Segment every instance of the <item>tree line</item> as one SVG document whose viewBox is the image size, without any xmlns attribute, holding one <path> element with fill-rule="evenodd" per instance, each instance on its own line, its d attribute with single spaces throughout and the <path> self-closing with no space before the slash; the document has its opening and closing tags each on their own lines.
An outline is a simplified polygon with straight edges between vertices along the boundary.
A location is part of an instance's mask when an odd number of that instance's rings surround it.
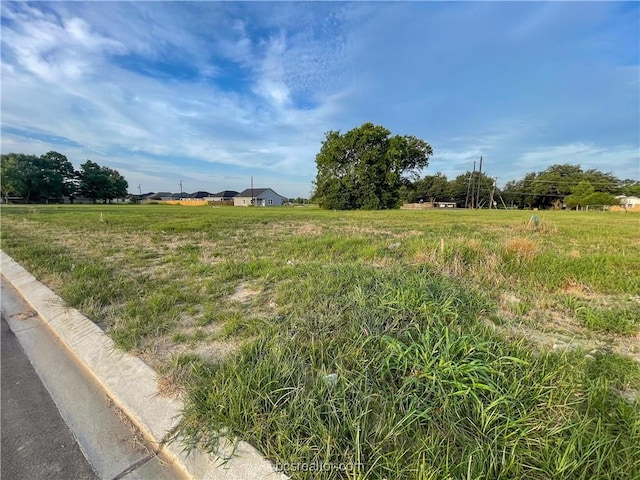
<svg viewBox="0 0 640 480">
<path fill-rule="evenodd" d="M 68 197 L 71 202 L 77 197 L 83 197 L 97 201 L 107 202 L 117 198 L 124 198 L 127 194 L 128 184 L 125 178 L 117 171 L 88 160 L 80 166 L 80 170 L 76 171 L 65 155 L 54 151 L 50 151 L 40 156 L 17 153 L 2 154 L 0 159 L 1 193 L 6 202 L 15 197 L 27 203 L 35 202 L 46 203 L 53 202 L 57 203 L 62 202 L 64 197 Z"/>
<path fill-rule="evenodd" d="M 591 205 L 615 205 L 619 202 L 615 197 L 619 195 L 634 196 L 640 196 L 640 181 L 632 179 L 619 179 L 610 172 L 606 173 L 596 169 L 583 170 L 580 165 L 562 164 L 557 164 L 549 167 L 543 171 L 527 173 L 522 179 L 508 182 L 502 190 L 503 197 L 507 200 L 520 208 L 557 208 L 563 204 L 568 208 L 576 208 Z"/>
<path fill-rule="evenodd" d="M 498 189 L 496 181 L 484 172 L 468 171 L 451 180 L 441 173 L 420 177 L 419 172 L 427 167 L 433 151 L 427 142 L 409 135 L 393 135 L 385 128 L 368 122 L 343 134 L 338 131 L 329 131 L 316 157 L 317 173 L 314 183 L 313 200 L 323 208 L 343 210 L 352 209 L 382 209 L 397 208 L 404 203 L 435 202 L 452 202 L 459 206 L 537 208 L 577 208 L 589 205 L 618 205 L 617 195 L 640 196 L 640 181 L 631 179 L 620 180 L 611 173 L 605 173 L 595 169 L 584 170 L 578 165 L 563 164 L 553 165 L 543 171 L 527 173 L 523 179 L 508 182 L 503 189 Z"/>
<path fill-rule="evenodd" d="M 491 206 L 522 208 L 557 209 L 565 207 L 570 209 L 594 205 L 618 205 L 617 195 L 640 196 L 640 181 L 631 179 L 621 180 L 610 173 L 605 173 L 596 169 L 584 170 L 578 165 L 563 164 L 550 166 L 543 171 L 527 173 L 523 179 L 507 182 L 503 188 L 498 188 L 495 179 L 483 173 L 468 171 L 451 180 L 441 173 L 425 176 L 413 182 L 407 182 L 402 188 L 400 198 L 406 203 L 445 201 L 454 202 L 460 207 L 464 207 L 474 202 L 469 193 L 479 188 L 479 207 L 488 207 L 491 201 L 495 203 Z"/>
</svg>

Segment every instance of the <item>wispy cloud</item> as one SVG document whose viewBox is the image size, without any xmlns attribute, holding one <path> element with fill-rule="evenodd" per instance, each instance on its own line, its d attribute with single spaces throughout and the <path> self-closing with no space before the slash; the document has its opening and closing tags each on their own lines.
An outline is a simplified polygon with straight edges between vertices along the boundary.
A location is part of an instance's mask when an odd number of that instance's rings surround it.
<svg viewBox="0 0 640 480">
<path fill-rule="evenodd" d="M 307 195 L 315 172 L 314 159 L 327 130 L 345 131 L 369 120 L 384 125 L 395 133 L 416 135 L 432 143 L 436 153 L 428 170 L 454 175 L 465 172 L 479 155 L 501 172 L 517 175 L 559 156 L 624 176 L 637 176 L 639 116 L 638 71 L 638 6 L 611 4 L 571 4 L 306 3 L 180 2 L 174 3 L 2 2 L 2 150 L 41 153 L 49 149 L 61 150 L 78 164 L 88 157 L 122 169 L 132 185 L 147 184 L 147 190 L 172 190 L 177 175 L 189 176 L 195 190 L 233 188 L 224 182 L 257 174 L 286 188 L 285 195 Z M 572 155 L 569 146 L 586 146 L 586 150 Z"/>
<path fill-rule="evenodd" d="M 628 172 L 630 177 L 638 178 L 640 174 L 640 153 L 637 147 L 630 145 L 623 145 L 612 147 L 605 147 L 590 143 L 570 143 L 570 144 L 541 147 L 529 152 L 524 153 L 520 158 L 520 165 L 531 171 L 543 169 L 552 164 L 578 164 L 587 169 L 591 168 L 618 171 Z"/>
</svg>

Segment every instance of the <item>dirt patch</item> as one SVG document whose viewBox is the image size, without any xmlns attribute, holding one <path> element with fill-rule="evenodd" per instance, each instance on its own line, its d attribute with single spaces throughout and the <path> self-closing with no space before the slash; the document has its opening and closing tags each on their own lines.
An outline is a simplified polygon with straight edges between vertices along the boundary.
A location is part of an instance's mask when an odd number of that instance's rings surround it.
<svg viewBox="0 0 640 480">
<path fill-rule="evenodd" d="M 598 334 L 577 324 L 577 320 L 555 314 L 554 317 L 537 326 L 509 323 L 498 325 L 488 320 L 485 323 L 509 339 L 516 340 L 525 339 L 532 344 L 542 349 L 555 351 L 572 350 L 580 350 L 591 353 L 599 351 L 610 351 L 617 354 L 627 356 L 640 363 L 640 334 L 629 337 Z"/>
<path fill-rule="evenodd" d="M 227 339 L 221 340 L 206 338 L 199 340 L 177 342 L 166 336 L 151 339 L 141 350 L 137 352 L 139 356 L 155 370 L 161 370 L 163 366 L 171 363 L 171 360 L 177 356 L 185 354 L 194 354 L 209 362 L 216 363 L 221 362 L 243 345 L 241 341 L 233 339 Z"/>
<path fill-rule="evenodd" d="M 167 365 L 176 357 L 182 355 L 195 355 L 207 362 L 213 363 L 217 363 L 221 362 L 241 347 L 242 343 L 238 341 L 229 340 L 221 341 L 216 340 L 210 341 L 204 341 L 194 345 L 187 343 L 181 343 L 169 342 L 165 339 L 156 343 L 154 352 L 147 352 L 144 356 L 151 357 L 153 362 L 159 365 Z M 190 373 L 188 367 L 179 367 L 173 369 L 157 378 L 157 383 L 160 395 L 164 397 L 175 398 L 182 396 L 185 392 L 185 385 Z"/>
<path fill-rule="evenodd" d="M 229 300 L 241 302 L 247 302 L 262 292 L 258 288 L 252 287 L 246 283 L 242 283 L 237 286 L 233 294 L 229 296 Z"/>
<path fill-rule="evenodd" d="M 592 331 L 584 327 L 577 318 L 564 315 L 556 311 L 552 311 L 550 317 L 541 325 L 541 329 L 551 331 L 569 332 L 573 334 L 587 335 Z M 539 312 L 542 317 L 543 312 Z M 536 312 L 531 312 L 535 315 Z"/>
<path fill-rule="evenodd" d="M 518 325 L 506 324 L 508 325 L 497 325 L 492 322 L 487 322 L 492 328 L 498 331 L 506 337 L 515 340 L 525 339 L 531 343 L 545 349 L 552 350 L 566 350 L 581 349 L 588 351 L 603 349 L 607 346 L 607 342 L 602 341 L 595 339 L 588 339 L 580 337 L 570 332 L 565 333 L 553 332 L 544 332 L 537 328 L 522 324 Z"/>
</svg>

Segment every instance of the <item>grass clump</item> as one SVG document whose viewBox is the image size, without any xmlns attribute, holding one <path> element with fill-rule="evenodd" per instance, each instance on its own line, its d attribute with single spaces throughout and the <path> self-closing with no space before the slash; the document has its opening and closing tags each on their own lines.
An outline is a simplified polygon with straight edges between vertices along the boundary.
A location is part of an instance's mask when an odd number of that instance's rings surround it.
<svg viewBox="0 0 640 480">
<path fill-rule="evenodd" d="M 600 378 L 610 383 L 615 388 L 621 390 L 640 390 L 640 364 L 629 358 L 609 352 L 597 352 L 593 360 L 589 365 L 587 370 L 590 377 L 595 379 Z"/>
<path fill-rule="evenodd" d="M 353 478 L 614 478 L 637 470 L 639 412 L 609 391 L 584 357 L 550 353 L 536 356 L 520 345 L 507 345 L 475 321 L 483 309 L 483 296 L 463 291 L 456 283 L 421 268 L 408 272 L 401 281 L 392 273 L 362 267 L 338 273 L 333 268 L 318 273 L 326 289 L 309 281 L 297 282 L 293 293 L 299 301 L 283 322 L 243 348 L 233 360 L 222 365 L 199 364 L 199 374 L 193 377 L 183 428 L 193 444 L 202 444 L 215 451 L 219 440 L 212 432 L 221 431 L 252 442 L 278 463 L 305 465 L 340 464 L 353 466 Z M 344 478 L 334 472 L 289 472 L 295 478 Z"/>
<path fill-rule="evenodd" d="M 585 326 L 594 330 L 623 335 L 634 335 L 640 332 L 640 308 L 632 309 L 615 308 L 611 309 L 607 309 L 601 308 L 597 309 L 586 307 L 579 307 L 577 311 L 578 316 L 583 322 Z"/>
</svg>

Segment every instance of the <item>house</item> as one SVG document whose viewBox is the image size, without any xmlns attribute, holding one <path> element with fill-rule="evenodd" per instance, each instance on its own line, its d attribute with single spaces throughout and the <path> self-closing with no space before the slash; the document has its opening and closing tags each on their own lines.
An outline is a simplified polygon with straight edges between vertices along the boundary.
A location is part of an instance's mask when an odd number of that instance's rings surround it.
<svg viewBox="0 0 640 480">
<path fill-rule="evenodd" d="M 257 206 L 282 206 L 288 199 L 278 194 L 270 188 L 249 188 L 239 193 L 237 196 L 233 197 L 234 206 L 248 206 L 252 205 Z"/>
<path fill-rule="evenodd" d="M 126 198 L 128 201 L 136 203 L 142 202 L 146 200 L 148 201 L 154 194 L 155 196 L 155 192 L 147 192 L 149 193 L 141 194 L 142 195 L 134 194 L 128 194 Z"/>
<path fill-rule="evenodd" d="M 239 192 L 230 190 L 225 190 L 214 194 L 212 194 L 206 199 L 209 201 L 219 202 L 220 201 L 232 201 L 234 197 L 238 195 Z"/>
<path fill-rule="evenodd" d="M 188 196 L 190 199 L 203 200 L 206 198 L 210 197 L 212 195 L 208 192 L 204 191 L 198 191 Z"/>
<path fill-rule="evenodd" d="M 620 205 L 625 208 L 635 209 L 639 207 L 640 207 L 640 198 L 634 196 L 630 196 L 620 195 L 615 197 L 620 201 Z"/>
<path fill-rule="evenodd" d="M 171 192 L 159 192 L 147 198 L 150 200 L 171 200 L 172 196 Z"/>
</svg>

